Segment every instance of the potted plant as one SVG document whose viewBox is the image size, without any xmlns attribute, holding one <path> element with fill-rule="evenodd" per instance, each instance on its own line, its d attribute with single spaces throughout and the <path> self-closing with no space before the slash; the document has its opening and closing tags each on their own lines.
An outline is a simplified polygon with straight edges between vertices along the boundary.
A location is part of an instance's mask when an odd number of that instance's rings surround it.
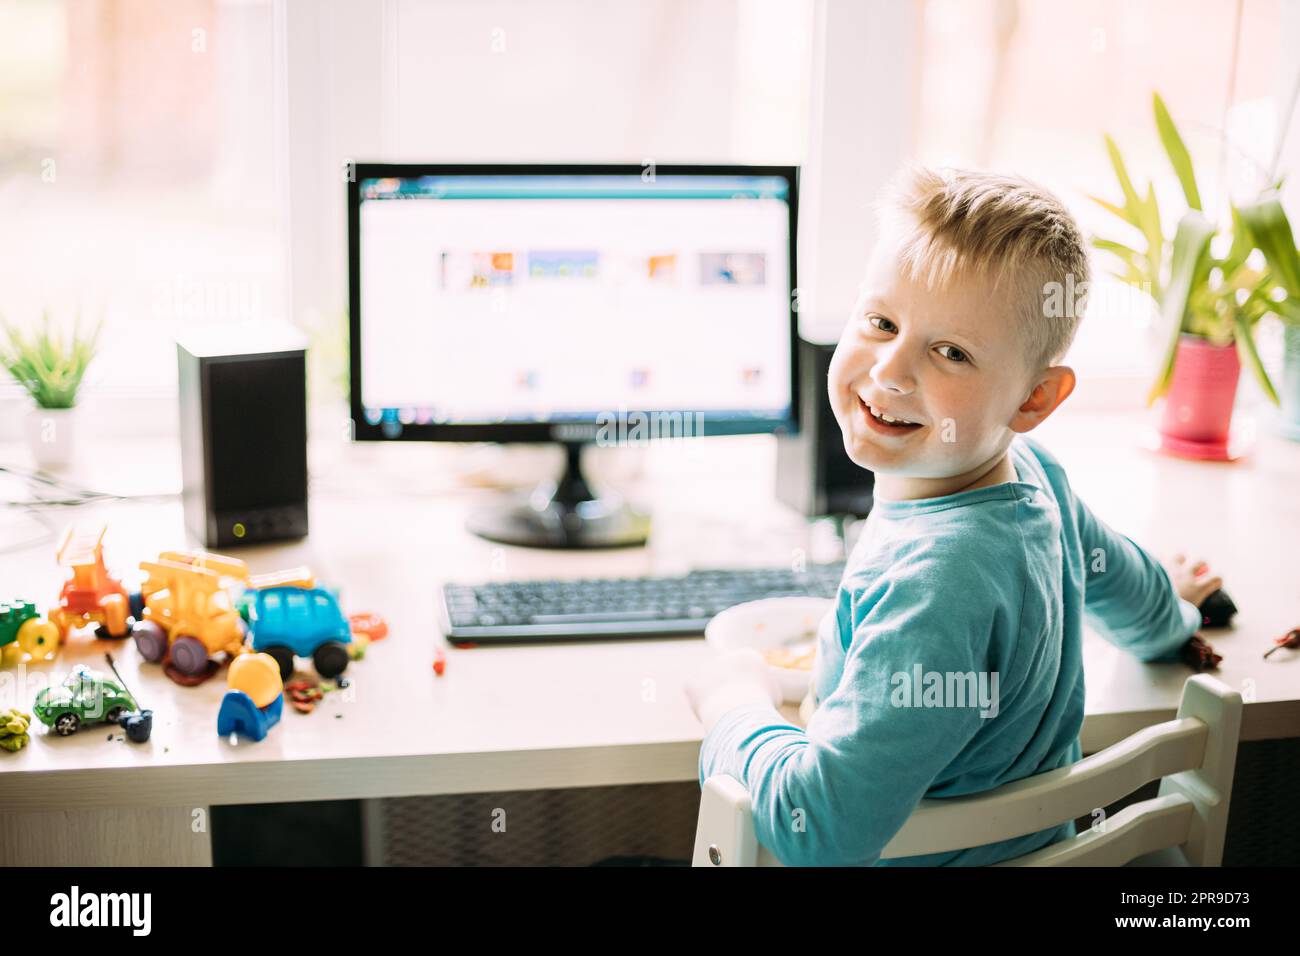
<svg viewBox="0 0 1300 956">
<path fill-rule="evenodd" d="M 99 326 L 83 336 L 79 321 L 68 338 L 52 330 L 47 312 L 39 330 L 30 336 L 4 322 L 5 341 L 0 348 L 0 361 L 18 383 L 28 392 L 34 403 L 26 419 L 27 438 L 38 467 L 43 470 L 53 470 L 65 467 L 72 461 L 74 450 L 77 393 L 87 367 L 95 355 L 99 331 Z"/>
<path fill-rule="evenodd" d="M 1283 435 L 1300 442 L 1300 255 L 1297 250 L 1293 232 L 1276 190 L 1267 193 L 1255 202 L 1243 207 L 1241 213 L 1256 245 L 1261 251 L 1275 280 L 1275 288 L 1261 303 L 1286 324 L 1284 330 L 1284 366 L 1280 401 L 1281 407 L 1280 430 Z"/>
<path fill-rule="evenodd" d="M 1166 241 L 1153 185 L 1149 182 L 1144 197 L 1137 193 L 1118 147 L 1108 135 L 1104 140 L 1124 198 L 1122 207 L 1095 196 L 1091 199 L 1138 230 L 1144 242 L 1141 250 L 1114 240 L 1095 237 L 1092 245 L 1117 257 L 1124 268 L 1114 275 L 1145 290 L 1154 298 L 1170 337 L 1158 375 L 1147 397 L 1148 407 L 1164 396 L 1165 403 L 1159 426 L 1162 451 L 1194 458 L 1228 460 L 1228 440 L 1241 364 L 1249 366 L 1267 397 L 1278 404 L 1278 395 L 1257 353 L 1253 330 L 1264 314 L 1278 314 L 1272 300 L 1279 282 L 1272 271 L 1256 267 L 1250 253 L 1256 248 L 1253 232 L 1238 207 L 1230 205 L 1231 225 L 1221 241 L 1228 248 L 1220 257 L 1211 247 L 1220 229 L 1204 214 L 1189 152 L 1161 97 L 1154 93 L 1154 114 L 1160 139 L 1181 186 L 1188 208 L 1179 220 L 1171 243 Z"/>
</svg>

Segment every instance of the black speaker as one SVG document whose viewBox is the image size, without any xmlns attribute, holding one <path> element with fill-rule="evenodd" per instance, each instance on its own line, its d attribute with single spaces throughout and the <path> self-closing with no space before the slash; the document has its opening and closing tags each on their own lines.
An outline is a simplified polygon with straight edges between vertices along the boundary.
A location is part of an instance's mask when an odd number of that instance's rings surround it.
<svg viewBox="0 0 1300 956">
<path fill-rule="evenodd" d="M 178 342 L 182 498 L 186 528 L 209 548 L 304 537 L 308 533 L 306 436 L 307 432 L 305 344 L 297 333 L 286 329 L 236 327 L 189 333 Z"/>
<path fill-rule="evenodd" d="M 873 502 L 874 474 L 854 463 L 845 452 L 841 433 L 829 403 L 827 378 L 834 345 L 820 345 L 800 340 L 799 430 L 797 434 L 778 436 L 776 493 L 779 499 L 804 515 L 849 515 L 864 517 L 870 512 Z"/>
</svg>

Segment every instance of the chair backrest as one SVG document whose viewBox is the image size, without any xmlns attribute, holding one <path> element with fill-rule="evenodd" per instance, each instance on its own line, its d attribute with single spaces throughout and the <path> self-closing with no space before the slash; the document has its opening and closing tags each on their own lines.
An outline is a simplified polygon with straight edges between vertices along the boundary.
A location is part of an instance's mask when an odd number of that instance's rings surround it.
<svg viewBox="0 0 1300 956">
<path fill-rule="evenodd" d="M 1041 831 L 1096 812 L 1151 781 L 1162 780 L 1156 797 L 1129 805 L 1111 819 L 1098 821 L 1086 832 L 998 865 L 1069 865 L 1116 866 L 1160 849 L 1179 846 L 1191 866 L 1221 865 L 1241 717 L 1242 696 L 1214 677 L 1202 674 L 1187 679 L 1176 718 L 1147 728 L 1073 765 L 1019 780 L 978 795 L 922 801 L 883 851 L 883 859 L 966 849 Z M 749 796 L 740 781 L 720 774 L 705 780 L 692 863 L 697 866 L 779 865 L 779 861 L 756 841 Z"/>
</svg>

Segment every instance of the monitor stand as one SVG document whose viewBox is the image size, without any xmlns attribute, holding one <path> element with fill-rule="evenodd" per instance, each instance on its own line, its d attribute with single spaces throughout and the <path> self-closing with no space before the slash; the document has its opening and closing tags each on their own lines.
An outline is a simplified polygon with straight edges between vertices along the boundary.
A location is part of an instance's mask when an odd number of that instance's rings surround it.
<svg viewBox="0 0 1300 956">
<path fill-rule="evenodd" d="M 649 535 L 650 517 L 634 509 L 616 495 L 594 496 L 580 468 L 581 443 L 563 442 L 566 452 L 566 467 L 558 482 L 545 482 L 534 490 L 527 501 L 498 505 L 473 513 L 466 523 L 469 531 L 489 540 L 518 546 L 572 549 L 613 548 L 644 545 Z"/>
</svg>

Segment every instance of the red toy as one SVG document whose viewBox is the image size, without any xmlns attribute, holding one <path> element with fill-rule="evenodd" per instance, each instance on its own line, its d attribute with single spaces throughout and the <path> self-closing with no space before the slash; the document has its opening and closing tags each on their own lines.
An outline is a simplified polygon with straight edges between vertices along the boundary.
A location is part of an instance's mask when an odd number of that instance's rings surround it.
<svg viewBox="0 0 1300 956">
<path fill-rule="evenodd" d="M 93 622 L 98 624 L 97 636 L 121 639 L 129 635 L 130 600 L 127 590 L 108 572 L 103 555 L 103 540 L 107 526 L 101 525 L 94 530 L 80 531 L 70 528 L 65 535 L 57 554 L 58 564 L 72 572 L 60 591 L 59 604 L 47 614 L 50 622 L 58 628 L 60 639 L 66 639 L 69 632 Z"/>
</svg>

